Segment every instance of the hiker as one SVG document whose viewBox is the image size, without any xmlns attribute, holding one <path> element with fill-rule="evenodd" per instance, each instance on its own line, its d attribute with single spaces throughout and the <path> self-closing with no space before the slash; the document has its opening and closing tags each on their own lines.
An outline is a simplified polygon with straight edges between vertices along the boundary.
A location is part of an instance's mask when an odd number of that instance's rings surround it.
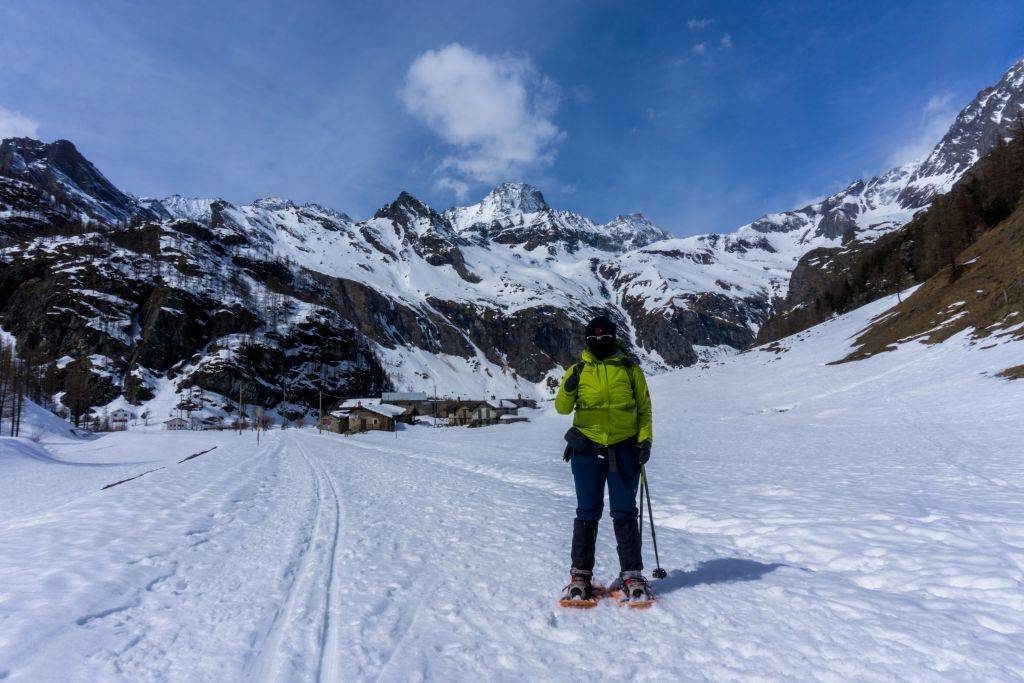
<svg viewBox="0 0 1024 683">
<path fill-rule="evenodd" d="M 591 600 L 594 596 L 592 580 L 598 524 L 603 510 L 604 489 L 607 484 L 620 566 L 619 580 L 628 600 L 651 600 L 650 588 L 642 572 L 641 539 L 636 500 L 642 465 L 650 459 L 652 442 L 652 406 L 644 374 L 626 347 L 616 339 L 616 324 L 602 314 L 586 325 L 586 344 L 580 361 L 571 367 L 562 380 L 555 402 L 556 409 L 561 415 L 574 412 L 573 425 L 566 435 L 565 458 L 570 461 L 576 489 L 577 505 L 572 537 L 570 582 L 563 592 L 563 600 Z"/>
</svg>

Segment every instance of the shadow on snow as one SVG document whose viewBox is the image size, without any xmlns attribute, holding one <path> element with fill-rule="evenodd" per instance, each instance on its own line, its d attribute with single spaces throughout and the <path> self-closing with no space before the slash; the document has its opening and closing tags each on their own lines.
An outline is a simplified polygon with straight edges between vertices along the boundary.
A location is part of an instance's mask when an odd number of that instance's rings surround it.
<svg viewBox="0 0 1024 683">
<path fill-rule="evenodd" d="M 741 558 L 721 558 L 701 562 L 696 569 L 690 571 L 672 570 L 667 577 L 654 583 L 654 588 L 658 594 L 663 594 L 684 588 L 725 583 L 753 581 L 759 580 L 776 569 L 787 565 L 776 563 L 769 564 Z"/>
</svg>

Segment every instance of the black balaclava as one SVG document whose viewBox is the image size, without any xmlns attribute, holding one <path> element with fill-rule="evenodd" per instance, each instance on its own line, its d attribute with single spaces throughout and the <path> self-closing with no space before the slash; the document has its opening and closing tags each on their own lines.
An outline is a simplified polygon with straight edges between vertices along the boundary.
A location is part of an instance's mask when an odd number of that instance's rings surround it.
<svg viewBox="0 0 1024 683">
<path fill-rule="evenodd" d="M 586 347 L 597 359 L 603 360 L 613 355 L 617 349 L 615 341 L 616 326 L 607 316 L 601 315 L 590 321 L 586 327 Z"/>
</svg>

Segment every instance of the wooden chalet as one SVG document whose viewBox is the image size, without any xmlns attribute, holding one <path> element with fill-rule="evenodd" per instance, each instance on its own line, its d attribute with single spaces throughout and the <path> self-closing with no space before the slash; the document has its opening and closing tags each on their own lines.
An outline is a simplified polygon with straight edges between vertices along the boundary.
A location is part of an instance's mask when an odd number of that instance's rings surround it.
<svg viewBox="0 0 1024 683">
<path fill-rule="evenodd" d="M 349 432 L 360 432 L 370 430 L 395 431 L 397 421 L 405 414 L 406 409 L 400 406 L 380 403 L 375 405 L 359 406 L 348 410 Z"/>
<path fill-rule="evenodd" d="M 135 418 L 135 415 L 129 411 L 123 408 L 119 408 L 110 412 L 109 417 L 109 422 L 111 431 L 121 431 L 126 430 L 130 421 Z"/>
<path fill-rule="evenodd" d="M 191 425 L 190 421 L 180 417 L 174 417 L 164 422 L 164 429 L 172 431 L 188 430 L 191 429 Z"/>
</svg>

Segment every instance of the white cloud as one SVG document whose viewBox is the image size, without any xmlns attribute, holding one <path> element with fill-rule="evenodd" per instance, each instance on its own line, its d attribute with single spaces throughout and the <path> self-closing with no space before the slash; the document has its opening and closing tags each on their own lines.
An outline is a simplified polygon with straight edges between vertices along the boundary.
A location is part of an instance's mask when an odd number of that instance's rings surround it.
<svg viewBox="0 0 1024 683">
<path fill-rule="evenodd" d="M 36 137 L 39 126 L 38 122 L 18 112 L 10 110 L 0 106 L 0 139 L 12 137 Z"/>
<path fill-rule="evenodd" d="M 899 166 L 923 158 L 929 154 L 937 143 L 947 131 L 958 111 L 953 105 L 954 94 L 950 92 L 936 93 L 929 98 L 922 110 L 920 124 L 917 128 L 918 132 L 914 139 L 897 149 L 889 158 L 889 163 L 894 166 Z"/>
<path fill-rule="evenodd" d="M 720 40 L 720 47 L 723 49 L 729 49 L 733 47 L 733 40 L 730 34 L 727 33 L 722 36 Z"/>
<path fill-rule="evenodd" d="M 489 57 L 453 43 L 439 49 L 426 51 L 410 65 L 399 95 L 407 111 L 425 122 L 454 151 L 442 161 L 438 170 L 443 174 L 437 185 L 459 194 L 467 192 L 469 181 L 492 183 L 513 178 L 527 168 L 553 164 L 556 144 L 564 135 L 550 119 L 558 107 L 558 90 L 553 81 L 539 73 L 527 58 L 506 55 Z"/>
<path fill-rule="evenodd" d="M 438 188 L 450 190 L 460 201 L 466 199 L 470 188 L 466 182 L 452 177 L 444 176 L 439 179 L 436 184 Z"/>
<path fill-rule="evenodd" d="M 687 21 L 687 26 L 690 30 L 699 31 L 706 29 L 714 23 L 714 19 L 706 18 L 695 18 Z"/>
<path fill-rule="evenodd" d="M 930 97 L 924 108 L 925 114 L 931 114 L 948 110 L 954 96 L 952 92 L 947 92 L 934 95 Z"/>
<path fill-rule="evenodd" d="M 692 46 L 692 52 L 699 55 L 704 55 L 707 51 L 707 45 L 704 41 L 696 44 Z"/>
</svg>

